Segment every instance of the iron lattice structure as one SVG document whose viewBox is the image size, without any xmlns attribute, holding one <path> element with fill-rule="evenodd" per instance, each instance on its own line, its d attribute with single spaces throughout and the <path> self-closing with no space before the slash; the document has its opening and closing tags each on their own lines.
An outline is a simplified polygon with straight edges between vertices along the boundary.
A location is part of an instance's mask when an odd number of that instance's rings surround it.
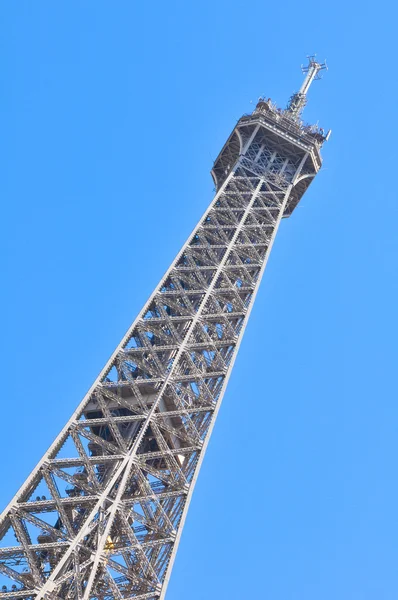
<svg viewBox="0 0 398 600">
<path fill-rule="evenodd" d="M 161 282 L 68 423 L 1 516 L 0 547 L 1 600 L 157 600 L 165 597 L 167 584 L 195 482 L 237 352 L 281 219 L 290 215 L 321 166 L 320 147 L 326 138 L 320 129 L 303 125 L 300 116 L 309 82 L 323 66 L 312 59 L 301 91 L 293 96 L 287 110 L 278 110 L 270 100 L 260 99 L 253 113 L 240 119 L 216 161 L 212 172 L 216 187 L 216 196 Z"/>
</svg>

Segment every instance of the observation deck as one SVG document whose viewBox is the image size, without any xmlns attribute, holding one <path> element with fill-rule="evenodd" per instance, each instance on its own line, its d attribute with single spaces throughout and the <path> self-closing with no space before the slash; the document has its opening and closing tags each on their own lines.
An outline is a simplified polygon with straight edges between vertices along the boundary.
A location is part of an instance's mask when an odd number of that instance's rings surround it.
<svg viewBox="0 0 398 600">
<path fill-rule="evenodd" d="M 290 216 L 313 179 L 322 167 L 321 147 L 329 138 L 331 131 L 325 132 L 320 126 L 305 123 L 300 116 L 306 102 L 306 96 L 310 83 L 319 77 L 319 71 L 327 66 L 316 62 L 311 56 L 309 65 L 303 69 L 307 75 L 299 92 L 293 94 L 286 109 L 281 109 L 269 98 L 259 98 L 254 111 L 241 117 L 216 159 L 211 172 L 217 192 L 221 188 L 229 173 L 241 164 L 258 175 L 260 165 L 272 185 L 285 190 L 291 185 L 290 197 L 283 217 Z M 256 130 L 254 148 L 266 148 L 268 152 L 277 156 L 277 161 L 261 160 L 253 154 L 253 147 L 247 146 L 247 142 Z M 304 159 L 299 175 L 294 176 L 295 168 Z"/>
</svg>

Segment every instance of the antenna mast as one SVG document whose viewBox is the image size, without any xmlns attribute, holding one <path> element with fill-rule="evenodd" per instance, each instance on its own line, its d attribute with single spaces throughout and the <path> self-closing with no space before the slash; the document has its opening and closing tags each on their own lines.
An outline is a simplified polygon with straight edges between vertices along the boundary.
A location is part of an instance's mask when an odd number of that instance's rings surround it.
<svg viewBox="0 0 398 600">
<path fill-rule="evenodd" d="M 326 69 L 327 69 L 326 60 L 324 63 L 320 63 L 315 60 L 315 55 L 307 56 L 309 63 L 305 66 L 302 65 L 302 72 L 307 74 L 299 91 L 292 95 L 292 96 L 287 107 L 287 112 L 294 118 L 298 120 L 307 102 L 307 93 L 312 82 L 317 79 L 321 79 L 320 71 Z"/>
</svg>

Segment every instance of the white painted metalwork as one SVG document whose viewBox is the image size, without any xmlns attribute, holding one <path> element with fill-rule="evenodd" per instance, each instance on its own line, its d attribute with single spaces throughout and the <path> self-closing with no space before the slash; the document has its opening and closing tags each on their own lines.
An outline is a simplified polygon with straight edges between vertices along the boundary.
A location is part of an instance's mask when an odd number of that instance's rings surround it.
<svg viewBox="0 0 398 600">
<path fill-rule="evenodd" d="M 315 60 L 316 56 L 314 55 L 308 57 L 308 65 L 302 67 L 302 71 L 307 74 L 300 89 L 300 90 L 291 97 L 287 109 L 293 118 L 299 119 L 302 111 L 305 106 L 307 94 L 311 84 L 316 79 L 321 79 L 321 70 L 327 69 L 326 60 L 324 63 L 320 63 Z"/>
<path fill-rule="evenodd" d="M 253 114 L 241 117 L 211 170 L 217 189 L 214 199 L 160 283 L 68 423 L 0 517 L 0 600 L 153 600 L 164 598 L 193 489 L 248 319 L 282 217 L 289 216 L 321 166 L 320 148 L 326 137 L 321 130 L 301 124 L 296 108 L 280 111 L 270 100 L 260 99 Z M 305 93 L 320 67 L 314 64 L 299 93 Z"/>
</svg>

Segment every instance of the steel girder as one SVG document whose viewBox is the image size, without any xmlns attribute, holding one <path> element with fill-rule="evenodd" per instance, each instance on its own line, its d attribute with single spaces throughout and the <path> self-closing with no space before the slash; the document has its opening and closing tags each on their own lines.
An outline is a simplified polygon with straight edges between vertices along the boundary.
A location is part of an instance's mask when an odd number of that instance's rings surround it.
<svg viewBox="0 0 398 600">
<path fill-rule="evenodd" d="M 73 416 L 2 515 L 0 522 L 0 578 L 5 584 L 0 593 L 0 599 L 43 600 L 150 600 L 163 599 L 194 485 L 247 321 L 280 221 L 290 212 L 288 203 L 297 202 L 305 189 L 300 190 L 300 182 L 309 182 L 319 168 L 313 153 L 319 150 L 315 142 L 278 128 L 277 117 L 271 126 L 259 111 L 241 119 L 212 169 L 217 186 L 215 198 L 164 277 Z"/>
</svg>

